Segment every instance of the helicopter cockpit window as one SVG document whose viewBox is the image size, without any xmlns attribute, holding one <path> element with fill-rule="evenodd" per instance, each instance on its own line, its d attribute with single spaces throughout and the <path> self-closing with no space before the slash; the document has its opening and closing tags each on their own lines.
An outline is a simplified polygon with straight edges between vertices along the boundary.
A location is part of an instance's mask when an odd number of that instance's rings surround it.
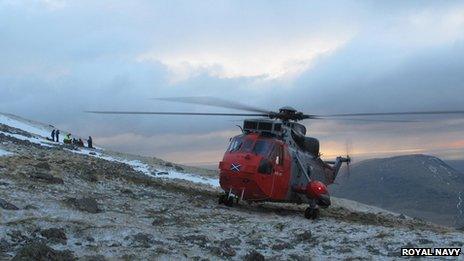
<svg viewBox="0 0 464 261">
<path fill-rule="evenodd" d="M 238 151 L 241 147 L 243 142 L 243 137 L 241 136 L 236 136 L 238 137 L 234 137 L 230 143 L 228 150 L 230 152 Z"/>
<path fill-rule="evenodd" d="M 260 155 L 264 157 L 268 157 L 270 152 L 272 151 L 273 147 L 274 144 L 269 140 L 260 140 L 256 141 L 253 151 L 255 154 Z"/>
<path fill-rule="evenodd" d="M 240 149 L 241 152 L 248 152 L 252 151 L 254 143 L 254 140 L 247 138 L 248 139 L 244 139 L 243 144 Z"/>
</svg>

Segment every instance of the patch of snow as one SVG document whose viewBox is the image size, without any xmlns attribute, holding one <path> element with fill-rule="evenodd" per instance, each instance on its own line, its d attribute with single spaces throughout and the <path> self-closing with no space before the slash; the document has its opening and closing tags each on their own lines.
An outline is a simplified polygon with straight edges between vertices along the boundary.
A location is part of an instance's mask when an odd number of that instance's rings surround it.
<svg viewBox="0 0 464 261">
<path fill-rule="evenodd" d="M 0 131 L 0 133 L 5 135 L 11 137 L 21 140 L 26 140 L 32 143 L 33 143 L 46 147 L 54 147 L 54 144 L 44 139 L 33 137 L 27 137 L 22 135 L 9 133 L 7 132 Z"/>
<path fill-rule="evenodd" d="M 1 149 L 0 150 L 0 157 L 5 156 L 10 156 L 15 154 L 8 151 Z"/>
<path fill-rule="evenodd" d="M 429 165 L 428 168 L 432 173 L 437 174 L 438 173 L 437 168 L 433 167 L 435 166 Z"/>
<path fill-rule="evenodd" d="M 44 137 L 49 137 L 51 133 L 52 132 L 48 129 L 44 127 L 35 125 L 36 124 L 30 123 L 26 123 L 25 121 L 21 121 L 18 119 L 13 118 L 13 116 L 9 116 L 4 114 L 0 114 L 0 123 L 12 127 L 37 135 Z"/>
<path fill-rule="evenodd" d="M 138 160 L 130 160 L 118 158 L 113 157 L 105 155 L 99 151 L 82 148 L 77 150 L 73 150 L 65 149 L 74 153 L 91 156 L 99 158 L 110 161 L 122 163 L 126 164 L 132 167 L 135 171 L 139 171 L 148 176 L 156 178 L 179 179 L 201 184 L 209 185 L 215 187 L 219 187 L 219 179 L 201 177 L 190 173 L 183 173 L 168 169 L 155 170 L 153 167 Z M 157 174 L 162 172 L 167 173 L 163 175 Z"/>
<path fill-rule="evenodd" d="M 194 183 L 197 183 L 209 185 L 215 187 L 219 187 L 219 179 L 200 177 L 195 175 L 173 171 L 167 171 L 169 175 L 163 176 L 163 177 L 175 179 L 180 179 L 190 181 Z"/>
</svg>

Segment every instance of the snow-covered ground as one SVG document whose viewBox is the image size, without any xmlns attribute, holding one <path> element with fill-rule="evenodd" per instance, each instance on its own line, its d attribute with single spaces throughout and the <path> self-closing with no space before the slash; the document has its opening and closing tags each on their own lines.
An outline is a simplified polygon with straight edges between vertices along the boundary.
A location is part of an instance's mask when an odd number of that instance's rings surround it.
<svg viewBox="0 0 464 261">
<path fill-rule="evenodd" d="M 12 153 L 7 151 L 0 148 L 0 157 L 5 156 L 10 156 L 15 154 Z"/>
<path fill-rule="evenodd" d="M 180 179 L 189 181 L 196 183 L 209 185 L 215 187 L 219 187 L 219 181 L 215 178 L 206 178 L 193 174 L 180 172 L 173 169 L 166 168 L 162 168 L 159 166 L 155 167 L 137 160 L 129 160 L 107 155 L 104 149 L 98 148 L 94 149 L 82 148 L 77 148 L 75 149 L 66 149 L 69 151 L 74 153 L 86 155 L 116 162 L 128 164 L 135 170 L 143 173 L 149 176 L 157 178 L 176 179 Z M 53 128 L 43 124 L 26 120 L 19 117 L 7 114 L 0 114 L 0 123 L 5 125 L 25 131 L 33 135 L 33 137 L 27 137 L 23 135 L 0 131 L 0 133 L 20 140 L 26 140 L 45 147 L 54 147 L 63 143 L 62 142 L 58 143 L 50 141 L 45 138 L 50 136 L 50 133 Z M 59 136 L 64 137 L 65 132 Z"/>
<path fill-rule="evenodd" d="M 0 123 L 12 127 L 40 136 L 44 138 L 50 136 L 51 132 L 51 127 L 46 127 L 46 125 L 32 122 L 13 115 L 7 114 L 1 114 L 0 112 Z"/>
<path fill-rule="evenodd" d="M 215 187 L 219 187 L 219 179 L 209 178 L 203 177 L 188 173 L 179 172 L 172 169 L 167 168 L 155 167 L 137 160 L 129 160 L 112 156 L 105 155 L 104 150 L 96 150 L 84 148 L 79 148 L 76 150 L 69 150 L 71 152 L 90 156 L 100 158 L 105 160 L 117 162 L 126 164 L 130 166 L 135 170 L 143 173 L 151 177 L 159 178 L 180 179 L 190 181 L 194 183 L 209 185 Z"/>
<path fill-rule="evenodd" d="M 0 134 L 4 134 L 4 135 L 12 137 L 20 140 L 24 140 L 28 141 L 32 143 L 38 144 L 42 146 L 49 147 L 54 147 L 55 144 L 47 140 L 37 136 L 38 137 L 28 137 L 18 134 L 14 134 L 6 132 L 0 131 Z"/>
</svg>

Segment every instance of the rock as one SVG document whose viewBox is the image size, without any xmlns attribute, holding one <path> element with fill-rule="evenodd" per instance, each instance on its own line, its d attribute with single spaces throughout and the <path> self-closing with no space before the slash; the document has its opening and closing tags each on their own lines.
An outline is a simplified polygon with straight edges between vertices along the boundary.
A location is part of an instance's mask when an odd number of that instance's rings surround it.
<svg viewBox="0 0 464 261">
<path fill-rule="evenodd" d="M 102 211 L 99 206 L 97 201 L 93 198 L 86 197 L 79 199 L 73 198 L 69 198 L 65 200 L 65 202 L 72 205 L 79 210 L 91 213 L 98 213 L 102 212 Z"/>
<path fill-rule="evenodd" d="M 172 163 L 168 162 L 167 161 L 164 165 L 168 167 L 173 167 L 174 165 Z"/>
<path fill-rule="evenodd" d="M 103 261 L 108 260 L 102 255 L 94 255 L 90 256 L 86 256 L 79 258 L 79 260 L 84 261 Z"/>
<path fill-rule="evenodd" d="M 157 196 L 157 194 L 153 192 L 149 191 L 144 191 L 140 193 L 139 193 L 138 197 L 143 198 L 156 198 Z"/>
<path fill-rule="evenodd" d="M 139 195 L 138 195 L 133 191 L 129 189 L 123 189 L 122 188 L 121 193 L 124 194 L 133 199 L 138 199 L 139 197 Z"/>
<path fill-rule="evenodd" d="M 174 167 L 176 171 L 182 171 L 185 169 L 183 167 L 176 165 Z"/>
<path fill-rule="evenodd" d="M 19 210 L 19 208 L 3 199 L 0 198 L 0 208 L 7 210 Z"/>
<path fill-rule="evenodd" d="M 165 221 L 163 218 L 155 217 L 152 223 L 153 226 L 160 226 L 164 225 Z"/>
<path fill-rule="evenodd" d="M 295 254 L 291 254 L 288 256 L 292 259 L 290 260 L 301 261 L 311 261 L 312 259 L 311 257 L 307 256 L 302 256 Z"/>
<path fill-rule="evenodd" d="M 67 244 L 67 237 L 63 228 L 50 228 L 48 229 L 43 230 L 40 232 L 43 237 L 44 237 L 55 243 L 66 244 Z"/>
<path fill-rule="evenodd" d="M 95 171 L 91 170 L 82 170 L 79 175 L 79 177 L 86 181 L 91 182 L 93 183 L 98 181 L 98 177 L 96 173 L 95 175 Z"/>
<path fill-rule="evenodd" d="M 39 162 L 41 163 L 38 163 L 34 166 L 37 168 L 46 170 L 50 171 L 51 169 L 51 168 L 48 162 Z"/>
<path fill-rule="evenodd" d="M 333 250 L 335 247 L 331 245 L 327 244 L 322 244 L 321 246 L 323 250 Z"/>
<path fill-rule="evenodd" d="M 0 241 L 0 252 L 6 252 L 11 246 L 8 241 L 2 238 Z"/>
<path fill-rule="evenodd" d="M 258 252 L 254 250 L 253 250 L 247 254 L 244 259 L 246 261 L 264 261 L 265 259 L 265 257 L 261 254 Z"/>
<path fill-rule="evenodd" d="M 156 175 L 169 175 L 169 173 L 165 171 L 160 171 L 162 172 L 157 172 Z"/>
<path fill-rule="evenodd" d="M 401 219 L 406 219 L 406 216 L 404 214 L 400 214 L 399 217 Z"/>
<path fill-rule="evenodd" d="M 45 244 L 40 242 L 33 242 L 26 245 L 19 250 L 15 257 L 13 257 L 12 261 L 29 260 L 37 260 L 64 261 L 68 261 L 77 260 L 77 259 L 72 252 L 68 250 L 62 251 L 58 251 L 53 249 L 49 247 Z"/>
<path fill-rule="evenodd" d="M 128 189 L 122 189 L 121 192 L 123 194 L 134 195 L 134 192 L 132 190 Z"/>
<path fill-rule="evenodd" d="M 254 238 L 256 239 L 252 239 L 248 241 L 249 244 L 254 246 L 259 249 L 263 249 L 267 246 L 264 244 L 263 244 L 262 240 L 258 238 Z"/>
<path fill-rule="evenodd" d="M 280 242 L 278 243 L 273 245 L 272 248 L 274 250 L 281 250 L 286 249 L 291 247 L 291 245 L 289 243 L 285 242 Z"/>
<path fill-rule="evenodd" d="M 370 254 L 371 253 L 373 255 L 380 255 L 381 253 L 378 249 L 371 245 L 369 245 L 366 247 Z"/>
<path fill-rule="evenodd" d="M 232 257 L 236 255 L 236 251 L 232 248 L 230 244 L 225 241 L 221 241 L 219 245 L 219 247 L 212 247 L 212 252 L 217 255 L 219 256 L 228 257 Z"/>
<path fill-rule="evenodd" d="M 337 250 L 341 253 L 346 253 L 344 254 L 348 253 L 352 253 L 352 251 L 353 251 L 351 246 L 343 246 L 341 247 Z"/>
<path fill-rule="evenodd" d="M 297 241 L 303 242 L 307 242 L 311 241 L 312 237 L 312 235 L 311 231 L 307 230 L 307 231 L 295 233 L 295 237 Z"/>
<path fill-rule="evenodd" d="M 38 208 L 36 206 L 32 205 L 27 205 L 23 208 L 26 210 L 37 210 Z"/>
<path fill-rule="evenodd" d="M 138 234 L 128 237 L 125 238 L 125 240 L 127 240 L 131 239 L 132 241 L 131 246 L 139 247 L 148 248 L 154 245 L 155 243 L 155 242 L 152 235 L 147 234 L 143 233 L 138 233 Z"/>
<path fill-rule="evenodd" d="M 277 223 L 274 227 L 280 231 L 284 231 L 283 230 L 285 226 L 285 224 L 283 223 Z"/>
<path fill-rule="evenodd" d="M 39 181 L 51 184 L 62 184 L 65 182 L 60 178 L 54 177 L 54 176 L 48 173 L 40 172 L 36 172 L 29 175 L 30 178 L 36 181 Z"/>
<path fill-rule="evenodd" d="M 15 243 L 20 243 L 28 241 L 30 239 L 27 236 L 23 235 L 21 231 L 19 230 L 14 230 L 6 234 L 11 238 L 11 241 Z"/>
<path fill-rule="evenodd" d="M 430 244 L 434 242 L 426 238 L 420 238 L 419 240 L 418 238 L 418 242 L 421 244 Z"/>
<path fill-rule="evenodd" d="M 222 241 L 225 242 L 231 245 L 237 245 L 237 246 L 241 244 L 241 242 L 242 242 L 240 238 L 236 237 L 232 237 L 234 238 L 229 238 Z"/>
<path fill-rule="evenodd" d="M 183 237 L 182 236 L 182 240 L 187 241 L 191 243 L 194 243 L 204 248 L 209 240 L 205 235 L 188 235 Z"/>
</svg>

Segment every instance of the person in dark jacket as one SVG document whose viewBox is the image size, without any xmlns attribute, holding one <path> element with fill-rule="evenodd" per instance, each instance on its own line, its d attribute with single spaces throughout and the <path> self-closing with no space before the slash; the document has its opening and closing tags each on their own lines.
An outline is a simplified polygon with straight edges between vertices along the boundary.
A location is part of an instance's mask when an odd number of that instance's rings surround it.
<svg viewBox="0 0 464 261">
<path fill-rule="evenodd" d="M 51 133 L 51 137 L 54 142 L 55 140 L 55 129 L 53 129 Z"/>
<path fill-rule="evenodd" d="M 90 135 L 87 141 L 88 145 L 88 148 L 93 148 L 93 141 L 91 136 Z"/>
<path fill-rule="evenodd" d="M 55 131 L 56 142 L 59 142 L 59 137 L 60 131 L 58 130 Z"/>
</svg>

